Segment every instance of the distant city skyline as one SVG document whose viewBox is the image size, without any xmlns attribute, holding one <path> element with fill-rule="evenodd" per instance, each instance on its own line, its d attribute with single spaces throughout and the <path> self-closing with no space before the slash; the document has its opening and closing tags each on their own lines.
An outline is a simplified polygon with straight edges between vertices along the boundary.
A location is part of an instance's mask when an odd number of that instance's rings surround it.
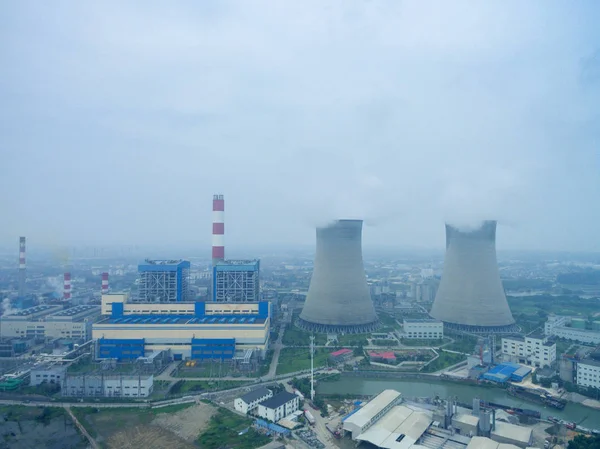
<svg viewBox="0 0 600 449">
<path fill-rule="evenodd" d="M 268 0 L 180 2 L 176 5 L 129 2 L 36 3 L 25 1 L 0 3 L 3 72 L 0 78 L 0 247 L 17 247 L 19 235 L 28 237 L 28 251 L 34 254 L 36 245 L 67 247 L 82 245 L 123 244 L 210 248 L 212 194 L 225 194 L 225 255 L 245 246 L 294 246 L 314 244 L 315 227 L 335 219 L 364 218 L 363 247 L 444 248 L 444 221 L 459 225 L 498 219 L 498 249 L 599 251 L 600 135 L 600 30 L 596 24 L 600 6 L 597 2 L 468 2 L 323 2 L 312 0 L 276 4 Z"/>
</svg>

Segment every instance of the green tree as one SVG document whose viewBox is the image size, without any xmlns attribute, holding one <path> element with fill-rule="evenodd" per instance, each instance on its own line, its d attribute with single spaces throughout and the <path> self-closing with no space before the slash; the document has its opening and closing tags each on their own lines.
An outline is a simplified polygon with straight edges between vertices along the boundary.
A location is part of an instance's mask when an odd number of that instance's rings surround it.
<svg viewBox="0 0 600 449">
<path fill-rule="evenodd" d="M 567 449 L 596 449 L 600 447 L 600 436 L 594 436 L 590 437 L 582 435 L 577 435 L 574 439 L 569 442 Z"/>
</svg>

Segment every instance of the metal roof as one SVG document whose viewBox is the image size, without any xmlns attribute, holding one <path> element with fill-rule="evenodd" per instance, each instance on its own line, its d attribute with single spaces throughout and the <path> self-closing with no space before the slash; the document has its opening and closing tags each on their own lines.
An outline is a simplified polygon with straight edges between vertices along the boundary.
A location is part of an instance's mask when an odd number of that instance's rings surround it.
<svg viewBox="0 0 600 449">
<path fill-rule="evenodd" d="M 249 392 L 240 397 L 244 402 L 249 403 L 250 403 L 256 400 L 272 394 L 272 392 L 266 388 L 265 387 L 261 387 L 261 388 L 256 389 Z"/>
<path fill-rule="evenodd" d="M 258 404 L 266 408 L 274 409 L 279 407 L 295 399 L 298 399 L 298 395 L 284 391 Z"/>
<path fill-rule="evenodd" d="M 109 318 L 99 323 L 100 324 L 145 325 L 169 325 L 176 324 L 215 325 L 262 324 L 265 322 L 265 318 L 261 318 L 251 315 L 209 315 L 202 317 L 196 317 L 189 315 L 143 314 L 145 315 L 126 315 L 116 318 Z"/>
<path fill-rule="evenodd" d="M 354 414 L 346 419 L 345 423 L 355 425 L 361 428 L 391 403 L 396 400 L 401 396 L 401 393 L 397 391 L 389 389 L 382 392 L 370 401 L 363 407 Z"/>
</svg>

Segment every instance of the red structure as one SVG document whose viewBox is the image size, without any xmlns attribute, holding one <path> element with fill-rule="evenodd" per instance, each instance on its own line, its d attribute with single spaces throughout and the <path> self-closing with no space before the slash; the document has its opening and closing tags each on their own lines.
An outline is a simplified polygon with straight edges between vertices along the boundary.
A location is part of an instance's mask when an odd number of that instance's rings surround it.
<svg viewBox="0 0 600 449">
<path fill-rule="evenodd" d="M 104 294 L 108 294 L 109 290 L 109 285 L 108 281 L 109 273 L 105 272 L 103 273 L 102 274 L 102 280 L 101 293 Z"/>
<path fill-rule="evenodd" d="M 71 299 L 71 273 L 67 272 L 68 273 L 64 273 L 63 295 L 63 300 L 66 301 L 70 301 Z"/>
<path fill-rule="evenodd" d="M 213 195 L 213 214 L 212 237 L 212 260 L 213 266 L 225 259 L 224 236 L 224 195 Z"/>
</svg>

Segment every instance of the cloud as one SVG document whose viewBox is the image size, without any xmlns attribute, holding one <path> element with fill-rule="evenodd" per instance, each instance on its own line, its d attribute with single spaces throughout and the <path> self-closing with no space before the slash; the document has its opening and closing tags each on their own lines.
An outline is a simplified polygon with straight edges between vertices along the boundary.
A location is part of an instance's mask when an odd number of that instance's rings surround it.
<svg viewBox="0 0 600 449">
<path fill-rule="evenodd" d="M 543 2 L 470 2 L 322 1 L 260 2 L 120 2 L 31 4 L 24 2 L 0 5 L 3 72 L 0 76 L 1 195 L 6 218 L 0 240 L 10 242 L 23 232 L 41 242 L 58 233 L 62 244 L 80 242 L 210 244 L 210 197 L 220 191 L 227 197 L 228 244 L 312 242 L 315 224 L 341 217 L 361 217 L 376 227 L 364 243 L 443 245 L 443 221 L 468 222 L 492 218 L 515 225 L 506 232 L 514 247 L 589 249 L 596 213 L 590 208 L 600 187 L 597 153 L 599 92 L 594 83 L 598 30 L 592 18 L 599 12 L 595 1 L 572 6 Z"/>
</svg>

